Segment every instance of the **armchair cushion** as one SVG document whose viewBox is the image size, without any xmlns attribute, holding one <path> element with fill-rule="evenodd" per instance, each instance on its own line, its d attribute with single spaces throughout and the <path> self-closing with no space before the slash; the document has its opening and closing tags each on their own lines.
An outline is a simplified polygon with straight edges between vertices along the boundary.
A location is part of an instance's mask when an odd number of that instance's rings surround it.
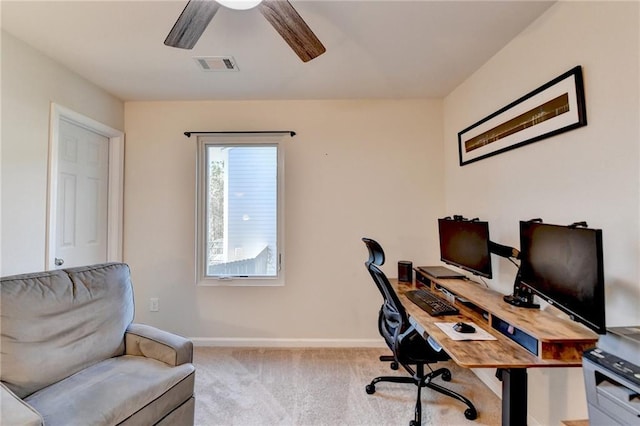
<svg viewBox="0 0 640 426">
<path fill-rule="evenodd" d="M 25 401 L 43 415 L 45 424 L 70 426 L 101 425 L 116 425 L 135 415 L 139 416 L 136 424 L 153 424 L 155 419 L 161 419 L 175 408 L 192 396 L 195 376 L 193 365 L 188 363 L 173 368 L 165 363 L 140 356 L 125 355 L 108 359 L 85 369 L 59 382 L 45 388 L 29 396 Z"/>
</svg>

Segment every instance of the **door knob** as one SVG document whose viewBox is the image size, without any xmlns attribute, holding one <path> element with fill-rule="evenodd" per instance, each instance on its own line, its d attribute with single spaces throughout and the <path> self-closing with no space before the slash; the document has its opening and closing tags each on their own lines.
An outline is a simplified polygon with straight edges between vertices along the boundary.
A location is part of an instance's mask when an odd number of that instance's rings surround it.
<svg viewBox="0 0 640 426">
<path fill-rule="evenodd" d="M 54 261 L 55 265 L 58 266 L 62 266 L 64 263 L 64 259 L 59 258 L 55 258 Z"/>
</svg>

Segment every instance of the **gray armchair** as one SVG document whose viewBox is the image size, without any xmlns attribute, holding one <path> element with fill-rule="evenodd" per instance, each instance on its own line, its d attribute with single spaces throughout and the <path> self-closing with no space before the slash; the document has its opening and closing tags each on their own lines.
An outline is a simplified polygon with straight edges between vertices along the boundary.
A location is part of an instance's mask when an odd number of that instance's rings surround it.
<svg viewBox="0 0 640 426">
<path fill-rule="evenodd" d="M 194 391 L 195 370 L 192 364 L 193 343 L 181 337 L 149 326 L 133 323 L 133 295 L 129 267 L 122 263 L 110 263 L 84 267 L 5 277 L 0 280 L 0 301 L 2 357 L 0 361 L 1 397 L 0 425 L 192 425 L 194 417 Z"/>
</svg>

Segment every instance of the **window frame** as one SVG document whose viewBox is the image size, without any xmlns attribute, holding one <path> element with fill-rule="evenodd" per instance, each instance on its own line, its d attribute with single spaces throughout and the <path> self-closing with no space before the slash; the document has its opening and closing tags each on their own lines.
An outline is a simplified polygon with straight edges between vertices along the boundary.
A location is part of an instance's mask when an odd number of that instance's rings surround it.
<svg viewBox="0 0 640 426">
<path fill-rule="evenodd" d="M 285 265 L 284 200 L 285 194 L 284 163 L 285 159 L 284 144 L 284 137 L 290 134 L 285 132 L 279 133 L 269 132 L 269 134 L 259 133 L 237 133 L 215 133 L 198 135 L 197 142 L 196 187 L 196 248 L 195 253 L 196 285 L 201 286 L 285 286 Z M 276 209 L 277 242 L 276 244 L 278 265 L 276 269 L 276 276 L 213 276 L 207 275 L 207 194 L 208 186 L 206 181 L 207 173 L 207 150 L 208 146 L 275 146 L 277 150 L 277 192 Z"/>
</svg>

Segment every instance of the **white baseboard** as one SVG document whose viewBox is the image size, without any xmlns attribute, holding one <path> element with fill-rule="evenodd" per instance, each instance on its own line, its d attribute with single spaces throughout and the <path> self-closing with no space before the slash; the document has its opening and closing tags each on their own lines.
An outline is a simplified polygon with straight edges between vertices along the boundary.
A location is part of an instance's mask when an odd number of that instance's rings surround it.
<svg viewBox="0 0 640 426">
<path fill-rule="evenodd" d="M 502 387 L 501 383 L 495 376 L 496 368 L 473 368 L 472 371 L 488 388 L 492 390 L 495 395 L 501 398 L 502 394 Z"/>
<path fill-rule="evenodd" d="M 189 339 L 193 342 L 194 346 L 209 347 L 308 347 L 343 348 L 347 347 L 386 348 L 385 342 L 381 339 L 311 339 L 281 338 L 201 338 L 193 337 Z"/>
</svg>

